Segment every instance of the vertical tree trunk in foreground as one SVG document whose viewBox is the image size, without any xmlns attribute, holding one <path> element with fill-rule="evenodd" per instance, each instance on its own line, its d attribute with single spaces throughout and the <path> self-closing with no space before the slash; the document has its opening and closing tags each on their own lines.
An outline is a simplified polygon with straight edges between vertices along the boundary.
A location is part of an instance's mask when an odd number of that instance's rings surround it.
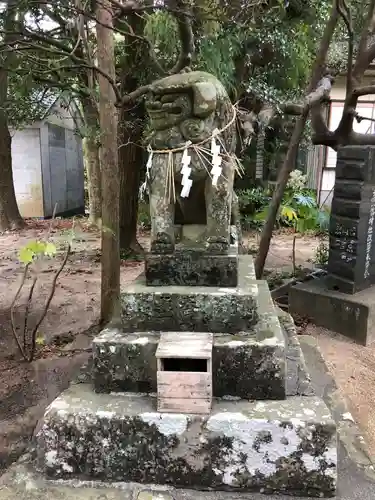
<svg viewBox="0 0 375 500">
<path fill-rule="evenodd" d="M 6 107 L 7 105 L 8 80 L 8 67 L 12 62 L 13 52 L 4 52 L 0 58 L 0 231 L 22 228 L 24 223 L 19 211 L 16 199 L 14 187 L 12 167 L 11 140 L 8 124 Z M 7 31 L 11 32 L 16 12 L 16 0 L 9 0 L 5 16 L 4 26 Z M 4 38 L 4 44 L 12 40 L 8 40 L 12 35 L 7 33 Z"/>
<path fill-rule="evenodd" d="M 107 78 L 99 72 L 98 76 L 99 88 L 99 104 L 101 147 L 102 197 L 102 263 L 101 286 L 101 321 L 105 324 L 112 320 L 116 321 L 119 317 L 120 268 L 119 233 L 119 188 L 118 175 L 119 177 L 117 138 L 117 110 L 115 106 L 115 96 L 113 87 Z M 115 81 L 115 68 L 114 37 L 112 29 L 113 21 L 112 5 L 110 0 L 101 0 L 97 8 L 97 59 L 99 69 Z"/>
<path fill-rule="evenodd" d="M 92 97 L 87 98 L 82 98 L 82 105 L 87 133 L 85 139 L 85 159 L 87 174 L 88 191 L 89 201 L 89 219 L 91 223 L 99 227 L 101 226 L 102 204 L 101 181 L 101 170 L 99 150 L 99 144 L 97 139 L 97 135 L 99 130 L 99 118 L 96 104 L 92 102 Z"/>
<path fill-rule="evenodd" d="M 16 199 L 14 187 L 12 167 L 11 146 L 11 138 L 8 127 L 6 118 L 4 112 L 0 111 L 0 231 L 19 229 L 24 227 L 24 222 L 20 214 Z M 2 78 L 0 74 L 0 87 Z M 1 106 L 1 98 L 0 100 L 0 108 Z"/>
<path fill-rule="evenodd" d="M 121 109 L 118 126 L 118 133 L 120 184 L 120 248 L 125 253 L 142 253 L 142 249 L 137 240 L 138 198 L 140 179 L 140 175 L 144 160 L 144 152 L 142 146 L 142 141 L 145 119 L 145 109 L 143 99 L 139 101 Z M 125 54 L 120 69 L 121 94 L 126 95 L 137 89 L 140 84 L 141 66 L 147 64 L 147 46 L 136 41 L 130 36 L 124 39 L 125 47 Z M 143 36 L 145 21 L 143 16 L 131 15 L 127 19 L 128 25 L 136 35 Z"/>
<path fill-rule="evenodd" d="M 274 227 L 278 212 L 290 174 L 294 167 L 297 159 L 299 144 L 302 138 L 305 126 L 308 118 L 309 110 L 306 106 L 301 116 L 297 119 L 284 162 L 279 172 L 276 187 L 270 205 L 267 219 L 264 226 L 260 239 L 258 253 L 255 262 L 255 270 L 257 279 L 260 279 L 262 276 L 272 237 Z M 313 67 L 309 85 L 307 89 L 307 95 L 314 91 L 323 75 L 324 67 L 327 55 L 338 20 L 338 11 L 334 3 L 330 17 L 327 23 Z"/>
<path fill-rule="evenodd" d="M 140 175 L 144 159 L 144 154 L 141 144 L 143 132 L 143 120 L 144 116 L 142 111 L 143 103 L 137 103 L 132 110 L 122 109 L 120 113 L 119 122 L 118 140 L 119 144 L 120 196 L 120 248 L 126 253 L 141 253 L 142 249 L 137 240 L 138 191 L 139 192 Z"/>
</svg>

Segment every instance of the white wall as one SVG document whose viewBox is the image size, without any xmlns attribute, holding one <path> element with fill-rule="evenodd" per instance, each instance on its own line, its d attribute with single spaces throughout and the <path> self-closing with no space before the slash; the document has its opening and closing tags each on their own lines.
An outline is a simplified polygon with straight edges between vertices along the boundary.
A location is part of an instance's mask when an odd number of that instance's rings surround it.
<svg viewBox="0 0 375 500">
<path fill-rule="evenodd" d="M 333 131 L 336 129 L 339 124 L 342 117 L 343 109 L 343 103 L 333 102 L 332 104 L 329 123 L 329 129 Z M 375 103 L 362 103 L 357 104 L 356 110 L 359 114 L 361 116 L 369 118 L 375 118 Z M 374 133 L 374 122 L 365 120 L 358 123 L 355 119 L 353 125 L 353 131 L 360 133 Z M 337 153 L 332 148 L 328 148 L 326 166 L 328 168 L 335 168 L 336 164 Z"/>
<path fill-rule="evenodd" d="M 332 192 L 335 181 L 335 170 L 337 158 L 337 153 L 331 147 L 326 147 L 326 161 L 323 169 L 321 181 L 319 201 L 322 203 L 326 200 L 326 204 L 330 206 L 332 199 Z M 339 124 L 342 116 L 344 102 L 346 91 L 346 80 L 343 76 L 336 79 L 336 80 L 331 92 L 332 101 L 329 120 L 329 129 L 334 131 Z M 362 117 L 375 118 L 375 95 L 360 97 L 356 110 Z M 359 123 L 355 120 L 353 126 L 353 130 L 360 133 L 374 133 L 374 123 L 366 120 Z M 368 76 L 363 79 L 362 85 L 368 85 L 374 80 L 374 76 Z"/>
<path fill-rule="evenodd" d="M 43 208 L 43 198 L 42 181 L 41 164 L 40 133 L 39 128 L 34 127 L 12 132 L 12 166 L 16 196 L 21 215 L 24 217 L 43 217 L 44 213 Z"/>
</svg>

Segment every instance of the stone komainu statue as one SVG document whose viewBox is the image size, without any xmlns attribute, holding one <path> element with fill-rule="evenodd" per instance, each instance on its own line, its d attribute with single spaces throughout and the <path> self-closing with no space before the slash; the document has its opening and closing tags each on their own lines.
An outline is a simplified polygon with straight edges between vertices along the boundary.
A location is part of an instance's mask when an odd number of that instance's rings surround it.
<svg viewBox="0 0 375 500">
<path fill-rule="evenodd" d="M 235 111 L 224 87 L 213 75 L 203 72 L 188 72 L 167 77 L 154 83 L 147 98 L 146 105 L 150 118 L 151 134 L 149 138 L 149 144 L 152 151 L 152 159 L 148 174 L 148 185 L 152 226 L 151 241 L 151 253 L 173 253 L 175 245 L 175 224 L 206 224 L 205 239 L 207 251 L 214 253 L 223 253 L 227 251 L 230 243 L 230 226 L 237 223 L 237 199 L 233 190 L 235 163 L 232 156 L 236 146 L 236 134 Z M 215 184 L 211 175 L 213 157 L 210 153 L 212 144 L 212 135 L 215 130 L 219 131 L 216 143 L 220 145 L 221 171 Z M 181 195 L 187 176 L 192 181 L 188 196 Z M 184 177 L 183 156 L 188 156 L 189 175 Z M 191 146 L 186 149 L 186 144 L 190 140 Z"/>
</svg>

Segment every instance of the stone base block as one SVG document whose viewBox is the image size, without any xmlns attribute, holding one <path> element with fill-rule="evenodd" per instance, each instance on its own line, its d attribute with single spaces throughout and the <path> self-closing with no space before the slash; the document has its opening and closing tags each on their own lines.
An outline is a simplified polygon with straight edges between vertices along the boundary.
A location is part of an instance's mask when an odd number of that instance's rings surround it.
<svg viewBox="0 0 375 500">
<path fill-rule="evenodd" d="M 159 255 L 150 253 L 145 256 L 145 268 L 146 284 L 153 286 L 183 285 L 192 286 L 207 286 L 236 287 L 238 283 L 238 252 L 237 247 L 231 249 L 227 255 L 210 255 L 206 251 L 197 249 L 189 249 L 177 247 L 173 254 Z"/>
<path fill-rule="evenodd" d="M 240 256 L 239 261 L 239 284 L 236 288 L 185 286 L 147 286 L 144 277 L 140 278 L 133 284 L 123 288 L 121 296 L 123 330 L 128 331 L 202 331 L 236 333 L 242 331 L 249 331 L 258 322 L 258 312 L 259 288 L 253 277 L 253 264 L 251 256 Z"/>
<path fill-rule="evenodd" d="M 145 393 L 156 392 L 157 388 L 156 381 L 157 364 L 155 354 L 159 342 L 160 334 L 153 332 L 124 333 L 115 329 L 104 329 L 93 341 L 93 359 L 92 374 L 95 391 L 107 393 L 114 392 L 141 392 Z"/>
<path fill-rule="evenodd" d="M 38 461 L 40 469 L 51 478 L 66 478 L 97 479 L 107 481 L 134 481 L 142 483 L 171 484 L 176 486 L 203 489 L 274 492 L 311 496 L 330 496 L 335 495 L 337 476 L 336 428 L 328 409 L 320 399 L 297 397 L 281 402 L 215 402 L 210 416 L 157 413 L 151 397 L 132 395 L 96 395 L 90 392 L 90 388 L 82 384 L 73 386 L 52 403 L 45 414 L 43 426 L 38 435 Z"/>
<path fill-rule="evenodd" d="M 257 340 L 255 334 L 245 334 L 235 335 L 215 333 L 214 338 L 212 357 L 213 375 L 213 395 L 218 397 L 231 396 L 246 399 L 284 399 L 286 395 L 285 343 L 282 337 L 280 326 L 277 321 L 273 337 L 267 337 L 262 340 Z M 155 355 L 160 336 L 160 332 L 152 332 L 124 333 L 117 330 L 106 329 L 93 340 L 93 381 L 96 392 L 107 393 L 111 392 L 126 391 L 156 392 L 157 384 Z M 191 332 L 192 337 L 197 332 Z"/>
<path fill-rule="evenodd" d="M 289 309 L 292 314 L 296 314 L 300 316 L 309 318 L 313 323 L 351 338 L 364 346 L 371 344 L 375 339 L 373 325 L 375 321 L 375 287 L 350 295 L 336 291 L 330 290 L 330 282 L 323 278 L 299 284 L 291 288 L 289 295 Z"/>
<path fill-rule="evenodd" d="M 229 333 L 235 333 L 251 330 L 258 321 L 257 308 L 257 285 L 253 285 L 252 288 L 240 293 L 234 288 L 166 287 L 150 287 L 140 283 L 127 287 L 125 292 L 121 293 L 122 321 L 123 329 L 130 332 L 155 330 L 160 331 L 191 331 L 212 332 L 225 331 Z"/>
</svg>

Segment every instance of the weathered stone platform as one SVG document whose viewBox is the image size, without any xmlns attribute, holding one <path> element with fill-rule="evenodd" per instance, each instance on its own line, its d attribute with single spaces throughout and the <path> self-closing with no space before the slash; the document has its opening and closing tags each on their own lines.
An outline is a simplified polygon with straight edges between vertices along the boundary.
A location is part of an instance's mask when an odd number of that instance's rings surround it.
<svg viewBox="0 0 375 500">
<path fill-rule="evenodd" d="M 329 411 L 321 399 L 313 396 L 301 349 L 291 317 L 275 309 L 267 283 L 255 279 L 251 256 L 239 256 L 238 287 L 146 286 L 144 277 L 121 294 L 123 326 L 119 329 L 108 328 L 94 339 L 92 365 L 47 410 L 42 427 L 37 438 L 37 452 L 40 471 L 51 479 L 69 479 L 148 484 L 240 494 L 244 492 L 281 493 L 320 497 L 335 495 L 337 473 L 336 428 Z M 169 372 L 182 375 L 171 393 L 179 398 L 179 386 L 191 400 L 209 392 L 209 408 L 201 415 L 193 414 L 182 405 L 175 413 L 158 412 L 160 385 L 160 374 Z M 193 355 L 185 345 L 198 333 L 212 332 L 208 357 Z M 162 334 L 173 331 L 174 349 L 164 351 L 174 355 L 159 355 L 159 366 L 155 355 Z M 207 371 L 207 392 L 200 392 L 183 382 Z"/>
<path fill-rule="evenodd" d="M 256 284 L 242 292 L 235 288 L 203 287 L 151 287 L 139 282 L 126 288 L 121 294 L 122 318 L 123 328 L 128 331 L 146 331 L 150 330 L 169 331 L 219 331 L 223 330 L 232 333 L 247 330 L 257 323 L 256 297 L 258 290 Z"/>
<path fill-rule="evenodd" d="M 350 295 L 330 289 L 330 282 L 323 278 L 320 279 L 299 284 L 291 288 L 289 294 L 289 309 L 292 314 L 296 314 L 302 317 L 306 317 L 315 324 L 331 330 L 351 338 L 361 344 L 367 346 L 375 341 L 373 327 L 375 320 L 375 287 Z"/>
<path fill-rule="evenodd" d="M 174 254 L 158 254 L 148 253 L 145 257 L 145 268 L 146 284 L 152 286 L 184 285 L 193 286 L 207 286 L 236 287 L 238 282 L 238 247 L 233 245 L 227 255 L 211 255 L 202 249 L 181 247 L 177 246 Z"/>
<path fill-rule="evenodd" d="M 173 286 L 164 287 L 156 286 L 147 286 L 145 279 L 142 275 L 134 284 L 124 287 L 121 294 L 122 322 L 124 331 L 202 331 L 236 333 L 243 331 L 249 331 L 258 323 L 259 317 L 258 310 L 262 301 L 268 303 L 270 294 L 268 288 L 257 284 L 254 280 L 252 257 L 248 256 L 239 256 L 239 282 L 237 287 L 233 288 L 219 287 Z"/>
<path fill-rule="evenodd" d="M 314 496 L 331 496 L 335 493 L 337 476 L 336 427 L 325 404 L 319 398 L 294 397 L 282 402 L 215 401 L 212 413 L 207 417 L 177 414 L 160 414 L 155 412 L 152 398 L 134 394 L 114 395 L 97 395 L 90 393 L 90 386 L 74 385 L 53 402 L 47 411 L 38 439 L 38 462 L 42 471 L 52 478 L 102 479 L 108 481 L 135 481 L 143 483 L 172 484 L 177 486 L 248 491 L 283 492 Z"/>
<path fill-rule="evenodd" d="M 108 330 L 101 333 L 94 341 L 94 364 L 93 379 L 96 392 L 129 391 L 154 392 L 156 388 L 156 364 L 154 358 L 161 331 L 190 331 L 192 336 L 197 331 L 210 331 L 214 334 L 213 353 L 213 396 L 232 396 L 247 399 L 284 399 L 286 394 L 285 353 L 285 339 L 266 282 L 254 280 L 252 261 L 250 256 L 240 256 L 240 285 L 236 288 L 174 287 L 150 287 L 141 282 L 127 289 L 122 295 L 123 307 L 123 330 Z"/>
<path fill-rule="evenodd" d="M 273 337 L 258 341 L 254 333 L 235 335 L 215 333 L 212 357 L 213 365 L 213 395 L 219 397 L 228 395 L 248 399 L 284 399 L 286 394 L 285 355 L 285 344 L 279 324 L 278 329 Z M 145 392 L 156 392 L 156 367 L 155 354 L 160 337 L 160 332 L 140 332 L 128 334 L 117 330 L 107 329 L 94 339 L 93 346 L 94 363 L 93 370 L 93 381 L 96 392 L 136 391 Z M 193 337 L 195 332 L 190 332 Z"/>
</svg>

